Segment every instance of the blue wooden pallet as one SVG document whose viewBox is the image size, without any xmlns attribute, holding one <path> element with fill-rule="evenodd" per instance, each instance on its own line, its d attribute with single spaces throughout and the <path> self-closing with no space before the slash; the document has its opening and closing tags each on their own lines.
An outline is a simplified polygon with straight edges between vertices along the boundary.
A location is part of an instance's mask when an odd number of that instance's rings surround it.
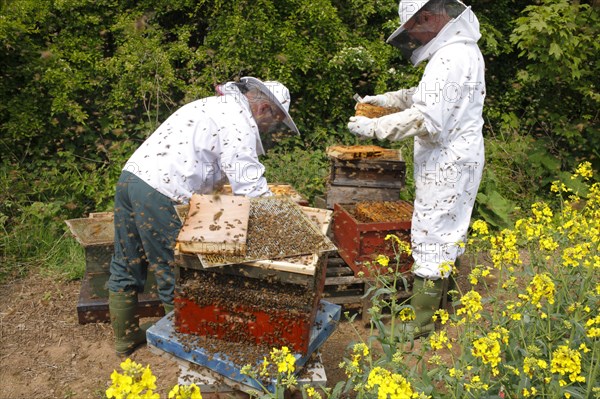
<svg viewBox="0 0 600 399">
<path fill-rule="evenodd" d="M 205 349 L 196 346 L 192 348 L 182 340 L 187 334 L 176 333 L 173 323 L 173 312 L 171 312 L 147 330 L 147 341 L 149 345 L 182 359 L 207 368 L 229 379 L 252 389 L 262 391 L 262 385 L 257 381 L 239 372 L 244 365 L 235 364 L 225 353 L 208 353 Z M 309 347 L 306 356 L 296 352 L 296 373 L 299 373 L 314 352 L 323 345 L 336 328 L 341 314 L 341 306 L 321 300 L 309 340 Z M 266 388 L 271 392 L 275 392 L 275 379 Z M 270 353 L 264 353 L 266 357 Z"/>
</svg>

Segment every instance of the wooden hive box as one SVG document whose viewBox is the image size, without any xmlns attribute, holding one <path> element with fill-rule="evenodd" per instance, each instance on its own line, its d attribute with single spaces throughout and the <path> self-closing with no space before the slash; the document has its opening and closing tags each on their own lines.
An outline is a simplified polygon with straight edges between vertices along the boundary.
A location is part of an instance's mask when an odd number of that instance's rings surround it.
<svg viewBox="0 0 600 399">
<path fill-rule="evenodd" d="M 205 268 L 196 256 L 181 253 L 178 258 L 174 324 L 177 332 L 215 338 L 231 342 L 249 343 L 274 347 L 287 346 L 299 353 L 306 354 L 309 346 L 311 329 L 314 323 L 324 288 L 327 253 L 252 262 L 244 264 Z M 331 211 L 321 209 L 301 207 L 306 216 L 318 226 L 323 234 L 327 234 L 332 216 Z"/>
<path fill-rule="evenodd" d="M 96 322 L 110 322 L 108 307 L 108 290 L 107 286 L 110 275 L 109 269 L 114 249 L 114 217 L 112 212 L 90 213 L 88 218 L 72 219 L 65 221 L 71 232 L 84 249 L 86 269 L 82 280 L 77 308 L 79 324 L 84 324 Z M 156 288 L 156 279 L 153 271 L 149 270 L 143 292 L 139 299 L 138 314 L 142 317 L 162 316 L 164 312 Z"/>
<path fill-rule="evenodd" d="M 311 329 L 314 323 L 323 289 L 325 266 L 319 269 L 319 285 L 313 288 L 301 285 L 212 272 L 208 270 L 181 269 L 175 296 L 175 329 L 178 333 L 191 334 L 213 338 L 225 341 L 277 347 L 287 346 L 293 351 L 305 355 L 309 347 Z"/>
<path fill-rule="evenodd" d="M 348 204 L 369 200 L 390 201 L 399 200 L 400 191 L 405 185 L 406 165 L 399 151 L 370 145 L 365 146 L 336 146 L 328 147 L 327 152 L 330 162 L 330 172 L 326 190 L 326 207 L 332 210 L 335 203 Z"/>
<path fill-rule="evenodd" d="M 411 218 L 407 215 L 412 215 L 412 204 L 404 201 L 395 201 L 405 209 L 404 216 L 401 220 L 389 221 L 376 221 L 372 222 L 357 220 L 356 215 L 355 205 L 335 204 L 332 225 L 333 239 L 338 249 L 339 254 L 355 273 L 363 272 L 365 276 L 370 277 L 369 264 L 376 266 L 375 258 L 379 255 L 386 255 L 391 259 L 389 265 L 393 265 L 395 254 L 392 244 L 392 240 L 384 240 L 388 234 L 394 234 L 401 240 L 410 243 Z M 413 258 L 404 254 L 400 260 L 400 272 L 409 271 L 412 266 Z"/>
</svg>

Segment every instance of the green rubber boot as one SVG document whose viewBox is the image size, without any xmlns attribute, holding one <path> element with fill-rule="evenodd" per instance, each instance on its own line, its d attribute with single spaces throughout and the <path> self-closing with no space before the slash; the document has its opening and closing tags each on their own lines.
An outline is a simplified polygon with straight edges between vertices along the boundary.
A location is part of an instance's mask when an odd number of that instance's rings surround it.
<svg viewBox="0 0 600 399">
<path fill-rule="evenodd" d="M 414 308 L 415 314 L 415 320 L 409 323 L 406 327 L 406 334 L 412 334 L 413 339 L 421 336 L 428 335 L 435 330 L 435 324 L 432 318 L 435 312 L 439 309 L 442 297 L 443 289 L 443 279 L 433 280 L 428 280 L 415 276 L 413 284 L 413 295 L 410 301 L 410 305 Z"/>
<path fill-rule="evenodd" d="M 116 293 L 109 291 L 109 309 L 111 322 L 115 337 L 115 349 L 118 356 L 128 356 L 140 345 L 146 342 L 146 333 L 139 325 L 139 317 L 136 313 L 138 302 L 138 297 L 136 292 L 132 291 Z"/>
<path fill-rule="evenodd" d="M 164 303 L 162 303 L 165 314 L 166 315 L 172 311 L 173 311 L 174 307 L 174 304 L 169 304 L 162 302 Z"/>
</svg>

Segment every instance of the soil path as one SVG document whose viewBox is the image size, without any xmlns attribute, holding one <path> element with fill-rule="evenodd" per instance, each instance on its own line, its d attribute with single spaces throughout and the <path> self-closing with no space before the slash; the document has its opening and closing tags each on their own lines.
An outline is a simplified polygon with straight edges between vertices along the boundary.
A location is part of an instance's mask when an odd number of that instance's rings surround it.
<svg viewBox="0 0 600 399">
<path fill-rule="evenodd" d="M 119 365 L 122 360 L 115 355 L 113 347 L 113 333 L 109 324 L 103 323 L 80 325 L 77 318 L 77 305 L 80 282 L 59 282 L 50 277 L 45 277 L 38 274 L 32 274 L 28 277 L 0 286 L 2 297 L 0 301 L 0 399 L 28 399 L 55 398 L 68 399 L 105 398 L 104 392 L 110 383 L 110 374 L 115 369 L 120 370 Z M 343 357 L 346 347 L 357 339 L 354 327 L 362 334 L 367 332 L 359 317 L 353 324 L 343 320 L 321 349 L 322 361 L 326 371 L 329 387 L 345 377 L 338 366 Z M 146 347 L 141 347 L 130 358 L 143 365 L 149 365 L 156 378 L 161 398 L 166 398 L 169 390 L 177 383 L 179 367 L 175 362 L 153 353 Z"/>
</svg>

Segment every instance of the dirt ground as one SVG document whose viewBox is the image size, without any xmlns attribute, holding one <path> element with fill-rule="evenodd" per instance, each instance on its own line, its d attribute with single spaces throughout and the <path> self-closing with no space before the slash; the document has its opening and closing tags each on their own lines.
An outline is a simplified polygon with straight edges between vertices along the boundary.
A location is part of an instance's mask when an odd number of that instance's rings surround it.
<svg viewBox="0 0 600 399">
<path fill-rule="evenodd" d="M 33 274 L 25 278 L 0 286 L 2 297 L 0 301 L 0 399 L 83 398 L 103 398 L 105 390 L 110 384 L 110 374 L 115 369 L 120 370 L 119 365 L 122 360 L 114 353 L 112 329 L 109 324 L 101 323 L 79 325 L 77 315 L 77 306 L 80 282 L 58 282 L 38 274 Z M 322 362 L 325 368 L 329 387 L 345 377 L 338 366 L 348 344 L 356 340 L 357 336 L 349 322 L 343 320 L 321 349 Z M 132 353 L 131 359 L 143 365 L 149 365 L 157 380 L 161 397 L 166 399 L 169 389 L 177 383 L 179 367 L 175 362 L 153 353 L 145 346 Z M 363 334 L 366 330 L 361 321 L 352 324 Z"/>
<path fill-rule="evenodd" d="M 0 304 L 0 399 L 31 399 L 54 398 L 69 399 L 105 398 L 105 389 L 110 385 L 110 375 L 114 369 L 121 371 L 119 367 L 122 360 L 114 352 L 112 327 L 106 323 L 78 324 L 77 305 L 80 287 L 80 281 L 60 282 L 33 272 L 30 276 L 0 286 L 1 297 Z M 357 333 L 364 337 L 368 336 L 368 331 L 359 314 L 352 324 L 343 316 L 335 331 L 320 349 L 322 362 L 326 372 L 327 386 L 332 387 L 344 378 L 344 373 L 339 367 L 348 345 L 358 340 Z M 180 370 L 176 362 L 154 353 L 144 346 L 134 352 L 129 358 L 145 366 L 149 365 L 157 379 L 158 391 L 162 398 L 167 398 L 168 392 L 177 382 Z M 467 285 L 468 266 L 460 268 L 457 280 L 459 287 Z M 205 399 L 227 398 L 231 395 L 204 395 Z M 343 308 L 342 311 L 357 312 L 356 308 Z"/>
</svg>

